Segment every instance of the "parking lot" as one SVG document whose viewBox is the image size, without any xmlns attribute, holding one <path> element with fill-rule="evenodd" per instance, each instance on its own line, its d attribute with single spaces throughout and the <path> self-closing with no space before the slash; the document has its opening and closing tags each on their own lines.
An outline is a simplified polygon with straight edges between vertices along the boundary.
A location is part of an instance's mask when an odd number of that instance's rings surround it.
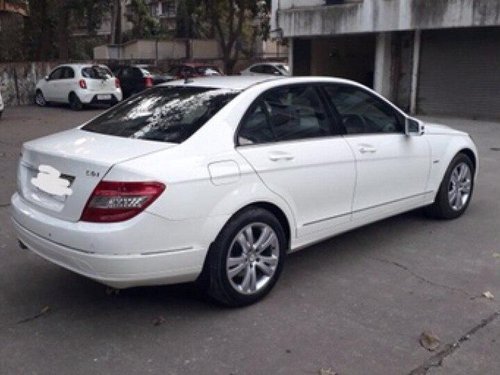
<svg viewBox="0 0 500 375">
<path fill-rule="evenodd" d="M 343 374 L 500 374 L 500 246 L 500 123 L 455 119 L 438 120 L 469 132 L 477 143 L 480 155 L 480 172 L 471 205 L 465 215 L 454 221 L 427 220 L 419 210 L 398 216 L 342 235 L 289 256 L 280 281 L 264 301 L 243 309 L 222 308 L 204 300 L 191 285 L 137 288 L 115 292 L 101 285 L 56 266 L 25 250 L 19 249 L 9 218 L 9 202 L 16 185 L 16 165 L 21 146 L 24 141 L 73 127 L 100 113 L 102 108 L 75 112 L 65 107 L 9 107 L 0 121 L 0 314 L 0 374 Z M 420 345 L 419 338 L 424 330 L 439 338 L 440 346 L 432 353 Z M 490 292 L 494 299 L 483 297 L 484 292 Z"/>
</svg>

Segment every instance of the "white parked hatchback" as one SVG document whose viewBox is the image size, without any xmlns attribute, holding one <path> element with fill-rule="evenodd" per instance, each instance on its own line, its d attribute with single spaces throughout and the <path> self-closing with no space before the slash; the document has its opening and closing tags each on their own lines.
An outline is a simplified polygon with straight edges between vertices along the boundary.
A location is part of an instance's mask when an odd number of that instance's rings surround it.
<svg viewBox="0 0 500 375">
<path fill-rule="evenodd" d="M 113 105 L 122 100 L 123 96 L 119 81 L 107 66 L 103 65 L 79 64 L 65 64 L 57 67 L 47 76 L 40 80 L 36 86 L 35 101 L 39 106 L 44 106 L 51 102 L 58 103 L 66 103 L 70 105 L 72 109 L 77 110 L 82 109 L 84 105 L 99 104 L 106 104 Z"/>
<path fill-rule="evenodd" d="M 273 287 L 283 267 L 286 254 L 362 225 L 423 206 L 435 217 L 449 219 L 459 217 L 471 201 L 478 160 L 475 144 L 467 134 L 444 126 L 423 123 L 408 116 L 376 93 L 352 81 L 318 77 L 289 78 L 217 77 L 173 82 L 152 88 L 114 107 L 82 126 L 23 144 L 18 174 L 18 189 L 12 198 L 12 219 L 21 244 L 54 263 L 105 284 L 119 288 L 147 285 L 199 281 L 215 299 L 228 305 L 239 306 L 258 301 Z"/>
</svg>

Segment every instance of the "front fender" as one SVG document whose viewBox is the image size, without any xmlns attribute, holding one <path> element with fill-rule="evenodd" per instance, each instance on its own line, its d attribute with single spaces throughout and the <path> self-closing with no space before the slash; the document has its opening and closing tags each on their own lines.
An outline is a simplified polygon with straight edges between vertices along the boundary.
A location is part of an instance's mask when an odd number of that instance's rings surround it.
<svg viewBox="0 0 500 375">
<path fill-rule="evenodd" d="M 477 177 L 479 166 L 477 149 L 471 138 L 467 135 L 429 135 L 429 142 L 431 146 L 431 167 L 427 189 L 425 190 L 434 192 L 434 198 L 438 191 L 447 169 L 454 157 L 459 153 L 463 151 L 470 152 L 474 155 L 475 169 L 475 178 Z"/>
</svg>

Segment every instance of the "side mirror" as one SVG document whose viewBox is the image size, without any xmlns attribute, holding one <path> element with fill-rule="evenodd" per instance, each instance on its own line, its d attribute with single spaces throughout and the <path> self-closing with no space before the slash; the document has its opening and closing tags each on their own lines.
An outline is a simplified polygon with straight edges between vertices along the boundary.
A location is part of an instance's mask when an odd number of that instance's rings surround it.
<svg viewBox="0 0 500 375">
<path fill-rule="evenodd" d="M 49 76 L 48 75 L 44 77 L 44 80 L 49 81 Z"/>
<path fill-rule="evenodd" d="M 405 121 L 405 134 L 409 136 L 420 136 L 424 134 L 424 125 L 419 121 L 415 119 L 408 117 L 407 117 Z"/>
</svg>

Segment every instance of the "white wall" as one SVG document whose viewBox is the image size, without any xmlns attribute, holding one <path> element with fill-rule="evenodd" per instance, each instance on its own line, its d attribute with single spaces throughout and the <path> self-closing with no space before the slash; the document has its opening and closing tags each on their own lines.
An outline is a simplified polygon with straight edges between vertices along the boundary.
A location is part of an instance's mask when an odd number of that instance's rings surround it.
<svg viewBox="0 0 500 375">
<path fill-rule="evenodd" d="M 351 1 L 346 5 L 322 6 L 323 2 L 318 0 L 305 1 L 291 0 L 275 0 L 273 4 L 272 25 L 273 29 L 282 28 L 284 37 L 326 36 L 355 33 L 380 32 L 406 30 L 486 26 L 500 26 L 500 13 L 499 0 L 377 0 Z M 307 3 L 309 7 L 298 7 L 299 4 Z"/>
</svg>

